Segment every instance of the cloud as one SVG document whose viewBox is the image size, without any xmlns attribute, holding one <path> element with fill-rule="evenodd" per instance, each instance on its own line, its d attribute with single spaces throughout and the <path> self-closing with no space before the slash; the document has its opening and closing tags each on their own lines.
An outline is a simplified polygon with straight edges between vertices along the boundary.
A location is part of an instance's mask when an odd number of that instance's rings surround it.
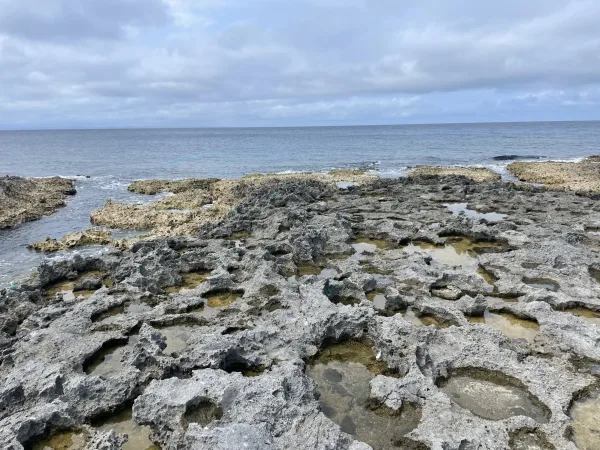
<svg viewBox="0 0 600 450">
<path fill-rule="evenodd" d="M 416 3 L 387 0 L 289 0 L 250 0 L 244 3 L 231 0 L 0 0 L 0 127 L 31 126 L 109 125 L 190 124 L 261 124 L 337 122 L 341 123 L 431 120 L 477 117 L 475 107 L 487 106 L 486 120 L 505 117 L 511 108 L 529 108 L 538 115 L 540 103 L 555 105 L 556 118 L 567 118 L 576 107 L 592 115 L 596 88 L 600 83 L 600 3 L 589 0 L 545 0 L 491 2 L 428 0 Z M 47 118 L 49 109 L 61 114 L 59 118 Z"/>
<path fill-rule="evenodd" d="M 115 39 L 125 36 L 128 27 L 140 27 L 162 25 L 169 20 L 168 7 L 160 0 L 33 0 L 0 0 L 0 30 L 5 34 L 40 41 L 59 41 L 77 43 L 70 40 L 79 39 Z"/>
</svg>

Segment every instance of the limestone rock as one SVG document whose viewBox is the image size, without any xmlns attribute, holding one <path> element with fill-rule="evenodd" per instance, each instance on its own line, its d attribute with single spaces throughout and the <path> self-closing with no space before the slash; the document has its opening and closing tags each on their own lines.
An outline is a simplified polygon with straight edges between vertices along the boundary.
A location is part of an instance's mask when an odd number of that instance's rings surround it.
<svg viewBox="0 0 600 450">
<path fill-rule="evenodd" d="M 43 216 L 52 214 L 61 207 L 65 205 L 65 198 L 76 193 L 73 180 L 58 177 L 50 178 L 26 178 L 5 176 L 0 178 L 0 229 L 9 228 L 24 222 L 38 219 Z"/>
<path fill-rule="evenodd" d="M 0 292 L 0 448 L 23 450 L 54 430 L 89 430 L 88 448 L 112 450 L 120 447 L 124 436 L 100 431 L 95 422 L 125 409 L 153 442 L 165 449 L 368 449 L 369 436 L 359 439 L 342 414 L 327 408 L 323 387 L 311 377 L 309 368 L 327 361 L 342 364 L 330 350 L 336 346 L 351 355 L 344 363 L 370 374 L 364 384 L 329 371 L 337 394 L 359 389 L 373 408 L 392 420 L 405 409 L 418 408 L 418 424 L 395 442 L 408 449 L 508 449 L 522 433 L 537 433 L 556 448 L 575 450 L 568 431 L 574 423 L 569 412 L 575 398 L 597 385 L 600 332 L 595 311 L 600 311 L 599 241 L 587 228 L 600 222 L 597 202 L 591 197 L 494 181 L 472 182 L 463 178 L 416 176 L 397 180 L 367 180 L 349 189 L 339 189 L 330 177 L 258 177 L 210 183 L 210 195 L 228 211 L 218 217 L 177 220 L 178 214 L 150 207 L 128 217 L 133 225 L 159 218 L 152 237 L 101 255 L 48 260 L 22 285 Z M 480 380 L 485 394 L 516 389 L 540 412 L 534 417 L 520 413 L 498 420 L 480 417 L 481 404 L 460 405 L 445 384 L 462 377 Z M 493 224 L 451 215 L 441 205 L 454 202 L 474 204 L 481 210 L 506 214 L 503 220 Z M 501 326 L 531 325 L 536 337 L 528 341 L 484 321 L 492 313 L 507 319 Z M 371 252 L 355 252 L 356 236 L 369 236 Z M 64 285 L 85 289 L 85 295 L 58 296 Z M 115 206 L 113 211 L 123 222 L 133 206 Z M 94 290 L 103 277 L 105 273 L 115 285 Z M 388 429 L 371 425 L 373 433 L 386 435 Z M 305 274 L 296 270 L 303 265 L 311 265 Z"/>
</svg>

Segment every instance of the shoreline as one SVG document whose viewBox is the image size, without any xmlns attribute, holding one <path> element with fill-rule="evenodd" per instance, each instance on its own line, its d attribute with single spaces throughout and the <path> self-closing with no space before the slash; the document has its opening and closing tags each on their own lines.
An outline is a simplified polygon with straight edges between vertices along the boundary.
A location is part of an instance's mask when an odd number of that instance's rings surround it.
<svg viewBox="0 0 600 450">
<path fill-rule="evenodd" d="M 209 178 L 164 180 L 156 179 L 137 180 L 129 184 L 128 191 L 150 197 L 161 194 L 160 198 L 142 205 L 108 200 L 102 208 L 91 211 L 91 224 L 115 229 L 146 231 L 148 236 L 157 235 L 190 235 L 204 223 L 221 220 L 237 203 L 235 190 L 255 184 L 267 183 L 293 179 L 305 179 L 335 183 L 340 187 L 349 187 L 385 178 L 371 169 L 355 169 L 324 172 L 291 172 L 268 174 L 249 174 L 237 179 L 225 179 Z M 585 158 L 577 158 L 569 162 L 559 161 L 529 161 L 507 162 L 504 174 L 481 165 L 461 166 L 430 166 L 422 165 L 409 168 L 405 177 L 426 176 L 440 177 L 449 176 L 462 176 L 477 182 L 487 182 L 500 181 L 554 189 L 564 189 L 591 195 L 600 192 L 600 183 L 595 181 L 600 173 L 600 167 L 595 160 L 599 157 L 590 156 Z M 77 246 L 77 244 L 61 243 L 47 237 L 46 242 L 31 243 L 31 247 L 43 251 L 54 251 Z M 535 178 L 541 167 L 551 174 L 554 167 L 559 167 L 566 175 L 562 174 L 561 183 L 553 183 L 549 177 Z M 112 242 L 108 236 L 103 236 L 103 241 Z M 512 154 L 510 159 L 525 159 L 528 157 L 514 158 Z M 64 240 L 69 242 L 69 237 L 65 235 Z M 569 178 L 575 180 L 571 184 Z"/>
<path fill-rule="evenodd" d="M 341 190 L 334 182 L 295 176 L 239 180 L 242 191 L 227 183 L 237 202 L 224 218 L 187 237 L 156 237 L 94 257 L 80 257 L 42 264 L 35 275 L 15 289 L 0 291 L 0 375 L 6 382 L 0 389 L 0 398 L 11 399 L 0 413 L 0 447 L 41 442 L 56 432 L 79 433 L 86 442 L 97 442 L 116 450 L 121 438 L 102 424 L 118 411 L 125 411 L 144 428 L 145 438 L 166 448 L 174 442 L 203 448 L 236 445 L 240 428 L 249 443 L 280 448 L 352 447 L 375 438 L 360 427 L 346 428 L 343 415 L 325 408 L 328 396 L 341 386 L 358 396 L 343 378 L 360 376 L 371 404 L 386 416 L 414 410 L 411 428 L 395 438 L 404 445 L 457 447 L 464 439 L 500 448 L 524 438 L 519 432 L 537 424 L 533 437 L 564 449 L 571 445 L 565 431 L 573 425 L 577 438 L 586 437 L 586 428 L 578 419 L 578 394 L 597 385 L 593 367 L 576 361 L 600 361 L 595 342 L 600 333 L 591 316 L 600 308 L 600 266 L 597 262 L 600 241 L 589 231 L 600 226 L 600 210 L 593 198 L 562 191 L 496 181 L 476 183 L 464 177 L 415 176 L 396 180 L 377 179 Z M 454 406 L 464 382 L 485 387 L 495 404 L 491 421 L 477 416 L 477 405 L 469 402 Z M 513 413 L 495 394 L 508 386 L 524 401 L 521 415 Z M 373 418 L 375 432 L 385 439 L 384 424 Z M 363 366 L 362 372 L 344 371 Z"/>
<path fill-rule="evenodd" d="M 554 162 L 561 163 L 575 163 L 580 162 L 593 155 L 587 154 L 587 155 L 565 158 L 540 156 L 532 157 L 520 157 L 515 159 L 497 160 L 493 158 L 502 158 L 506 155 L 499 155 L 492 157 L 486 162 L 482 162 L 447 164 L 442 163 L 434 164 L 427 164 L 423 163 L 410 165 L 398 165 L 394 164 L 388 168 L 381 168 L 381 161 L 368 162 L 368 164 L 360 163 L 354 163 L 337 167 L 332 167 L 328 166 L 321 169 L 313 170 L 298 170 L 290 168 L 272 172 L 258 172 L 243 174 L 243 173 L 238 176 L 219 178 L 220 179 L 237 179 L 249 175 L 270 175 L 313 174 L 326 174 L 330 172 L 349 170 L 350 171 L 365 171 L 370 174 L 379 176 L 387 171 L 402 173 L 402 172 L 413 169 L 419 166 L 454 167 L 462 167 L 487 168 L 493 171 L 495 167 L 506 167 L 513 162 L 538 163 Z M 75 182 L 93 179 L 103 179 L 112 176 L 108 175 L 67 175 L 61 174 L 55 175 L 35 176 L 31 176 L 15 173 L 8 174 L 0 174 L 0 177 L 5 176 L 23 178 L 28 178 L 40 180 L 55 178 L 60 178 L 74 180 Z M 190 179 L 190 177 L 182 176 L 184 177 L 160 178 L 157 180 L 178 181 Z M 156 180 L 157 178 L 136 178 L 128 181 L 129 184 L 139 181 Z M 210 179 L 210 177 L 199 178 L 202 179 Z M 500 171 L 494 171 L 500 174 Z M 130 180 L 126 178 L 123 180 Z"/>
<path fill-rule="evenodd" d="M 19 235 L 25 230 L 40 230 L 37 234 L 29 232 L 32 237 L 16 241 L 18 234 L 13 234 L 15 248 L 27 245 L 36 250 L 54 252 L 61 251 L 61 257 L 69 257 L 69 253 L 78 248 L 84 249 L 87 247 L 78 247 L 78 244 L 91 244 L 112 245 L 118 247 L 131 246 L 136 240 L 125 239 L 122 232 L 117 229 L 113 230 L 113 236 L 103 236 L 99 239 L 98 234 L 104 227 L 85 230 L 89 227 L 88 220 L 88 210 L 84 206 L 89 203 L 90 193 L 89 182 L 97 189 L 107 189 L 105 197 L 111 198 L 114 194 L 119 193 L 116 198 L 123 198 L 115 204 L 120 207 L 114 211 L 119 215 L 123 215 L 123 211 L 118 211 L 122 204 L 125 208 L 133 208 L 134 213 L 139 208 L 144 209 L 158 200 L 167 205 L 170 201 L 173 206 L 158 208 L 160 209 L 146 218 L 153 222 L 156 213 L 168 228 L 172 228 L 172 214 L 183 224 L 189 221 L 187 216 L 191 213 L 198 214 L 193 211 L 195 207 L 189 208 L 183 204 L 175 204 L 179 194 L 174 195 L 167 192 L 160 193 L 153 196 L 138 194 L 132 192 L 128 193 L 126 189 L 133 182 L 125 183 L 116 179 L 107 180 L 96 186 L 97 182 L 94 178 L 90 178 L 80 175 L 74 184 L 82 189 L 81 194 L 77 196 L 74 203 L 69 202 L 70 206 L 62 212 L 62 210 L 52 216 L 47 220 L 20 229 Z M 35 256 L 32 252 L 25 249 L 20 251 L 7 249 L 10 254 L 9 259 L 4 262 L 4 267 L 8 268 L 8 277 L 3 280 L 2 284 L 14 281 L 26 275 L 26 273 L 42 261 L 43 256 Z M 81 225 L 65 224 L 64 230 L 61 234 L 59 227 L 55 232 L 45 232 L 45 223 L 52 224 L 56 223 L 60 227 L 62 217 L 71 217 L 81 216 Z M 519 181 L 516 177 L 507 175 L 496 166 L 489 169 L 494 174 L 490 176 L 496 178 L 499 172 L 503 181 L 522 183 L 529 185 L 541 187 L 538 183 L 528 183 Z M 480 171 L 487 168 L 478 165 L 470 166 L 444 166 L 452 172 L 463 169 Z M 382 179 L 388 179 L 384 173 L 377 174 L 372 169 L 363 169 L 356 173 L 372 176 Z M 311 176 L 309 173 L 285 171 L 287 173 L 266 175 L 266 177 L 284 177 L 292 175 Z M 149 230 L 138 231 L 138 241 Z M 164 229 L 162 234 L 175 235 L 179 232 L 168 231 Z M 576 163 L 586 160 L 582 157 L 574 159 L 571 163 Z M 93 191 L 96 197 L 105 192 L 106 191 Z M 206 215 L 208 209 L 202 208 L 202 214 Z M 138 206 L 128 206 L 133 200 Z M 318 176 L 324 176 L 327 172 L 317 173 Z M 89 240 L 86 235 L 91 233 L 93 236 Z M 230 183 L 240 179 L 229 179 Z M 169 180 L 170 184 L 178 180 Z M 100 204 L 88 208 L 100 207 Z M 550 161 L 545 161 L 540 164 L 550 163 Z M 40 179 L 42 180 L 51 179 L 52 177 Z M 402 176 L 409 176 L 405 172 Z M 186 199 L 193 201 L 193 197 Z M 72 230 L 81 230 L 76 233 Z M 103 181 L 106 177 L 100 177 Z M 104 187 L 104 183 L 110 183 Z M 179 179 L 180 182 L 186 179 Z"/>
</svg>

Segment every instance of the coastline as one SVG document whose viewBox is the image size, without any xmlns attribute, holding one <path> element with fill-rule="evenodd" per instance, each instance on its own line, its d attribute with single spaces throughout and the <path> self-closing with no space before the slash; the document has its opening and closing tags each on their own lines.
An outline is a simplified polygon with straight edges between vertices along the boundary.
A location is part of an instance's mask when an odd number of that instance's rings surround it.
<svg viewBox="0 0 600 450">
<path fill-rule="evenodd" d="M 35 255 L 25 249 L 25 245 L 42 252 L 57 253 L 54 257 L 69 258 L 78 248 L 87 253 L 104 251 L 102 246 L 107 244 L 118 248 L 130 246 L 145 235 L 158 234 L 166 235 L 191 234 L 196 227 L 208 220 L 219 220 L 231 206 L 210 205 L 210 195 L 198 195 L 201 191 L 186 188 L 184 192 L 170 193 L 165 191 L 165 184 L 185 184 L 187 179 L 159 181 L 159 185 L 147 190 L 135 188 L 137 182 L 125 182 L 114 179 L 96 181 L 94 177 L 79 176 L 71 178 L 81 192 L 70 201 L 68 207 L 45 220 L 20 229 L 12 234 L 4 233 L 5 245 L 4 253 L 9 258 L 0 264 L 8 274 L 0 281 L 0 285 L 15 281 L 44 260 L 43 254 Z M 497 179 L 499 175 L 503 181 L 541 187 L 540 183 L 519 181 L 516 176 L 508 175 L 507 167 L 512 162 L 503 160 L 501 165 L 442 166 L 445 173 L 460 173 L 468 176 L 471 170 L 474 175 L 484 173 L 491 179 Z M 377 161 L 361 169 L 337 171 L 338 175 L 353 173 L 384 179 L 408 176 L 415 168 L 407 168 L 399 172 L 387 173 L 374 170 L 377 165 Z M 520 161 L 519 164 L 539 163 L 544 164 L 563 163 L 567 165 L 581 163 L 586 157 L 565 161 Z M 286 171 L 278 174 L 259 174 L 268 179 L 274 177 L 299 176 L 310 177 L 311 173 Z M 87 236 L 86 230 L 89 226 L 89 209 L 98 209 L 94 214 L 98 219 L 96 227 L 89 230 L 94 236 Z M 98 197 L 95 205 L 85 207 L 91 194 Z M 220 184 L 236 184 L 236 180 L 224 180 Z M 158 180 L 145 180 L 141 184 L 153 184 Z M 315 174 L 319 177 L 327 176 L 328 171 Z M 46 222 L 53 227 L 45 232 Z M 19 238 L 23 232 L 32 236 Z M 422 166 L 431 172 L 433 166 Z M 106 197 L 117 199 L 106 203 Z M 239 179 L 247 181 L 256 176 Z M 63 217 L 69 219 L 63 226 Z M 111 229 L 104 225 L 121 227 Z M 150 196 L 153 188 L 158 192 Z M 141 228 L 138 232 L 127 230 Z M 106 231 L 111 232 L 111 236 L 105 236 Z M 201 179 L 201 183 L 207 183 L 206 179 Z M 131 190 L 127 190 L 128 186 L 134 186 Z M 99 244 L 90 246 L 86 244 Z"/>
<path fill-rule="evenodd" d="M 208 223 L 221 221 L 243 197 L 243 191 L 249 186 L 288 180 L 308 179 L 350 186 L 373 182 L 382 177 L 371 169 L 337 170 L 319 173 L 289 172 L 272 174 L 250 174 L 238 179 L 221 180 L 217 178 L 168 180 L 147 179 L 135 181 L 128 185 L 127 190 L 148 197 L 149 201 L 144 204 L 132 204 L 108 200 L 102 208 L 90 212 L 91 224 L 95 226 L 108 227 L 108 230 L 96 228 L 68 234 L 58 239 L 48 237 L 43 241 L 29 243 L 28 248 L 48 253 L 89 245 L 112 245 L 118 247 L 130 246 L 126 240 L 112 240 L 109 229 L 134 230 L 139 231 L 141 237 L 193 235 Z M 406 170 L 405 177 L 426 176 L 440 177 L 449 176 L 462 176 L 477 182 L 506 180 L 512 182 L 522 182 L 541 186 L 541 183 L 529 183 L 531 178 L 519 180 L 517 175 L 530 165 L 535 169 L 529 171 L 536 174 L 541 166 L 551 168 L 557 165 L 562 168 L 572 166 L 577 168 L 570 173 L 578 184 L 570 188 L 576 191 L 581 182 L 590 183 L 585 177 L 590 174 L 593 182 L 596 173 L 589 171 L 585 162 L 594 158 L 578 158 L 571 162 L 546 161 L 535 162 L 509 155 L 513 159 L 520 159 L 524 161 L 506 163 L 507 171 L 517 166 L 521 171 L 508 178 L 488 167 L 474 166 L 417 166 Z M 561 185 L 548 185 L 552 187 L 569 189 L 569 182 L 564 180 Z M 584 167 L 583 177 L 578 174 L 578 167 Z M 498 160 L 507 160 L 509 157 L 499 156 Z M 600 185 L 591 189 L 600 190 Z M 159 193 L 161 198 L 154 199 Z"/>
<path fill-rule="evenodd" d="M 587 438 L 585 425 L 576 420 L 579 394 L 595 386 L 598 330 L 592 315 L 600 309 L 599 250 L 600 211 L 593 195 L 499 180 L 476 182 L 464 176 L 415 175 L 390 181 L 362 173 L 342 188 L 337 184 L 349 178 L 299 175 L 252 177 L 223 183 L 208 194 L 196 184 L 142 207 L 160 214 L 186 214 L 155 209 L 155 205 L 185 206 L 192 198 L 196 209 L 216 200 L 229 209 L 218 221 L 204 221 L 187 236 L 177 236 L 182 224 L 168 219 L 156 235 L 98 256 L 81 256 L 42 264 L 35 275 L 17 287 L 0 292 L 0 375 L 6 380 L 0 398 L 10 399 L 0 414 L 0 444 L 17 448 L 24 443 L 39 442 L 58 431 L 82 434 L 83 439 L 117 449 L 122 437 L 93 425 L 95 420 L 128 408 L 135 421 L 148 427 L 146 438 L 164 447 L 176 442 L 199 446 L 234 446 L 241 428 L 249 443 L 277 448 L 317 448 L 315 443 L 360 448 L 360 442 L 339 427 L 344 416 L 323 408 L 329 392 L 313 380 L 323 370 L 341 370 L 361 364 L 368 368 L 366 389 L 373 407 L 388 415 L 414 409 L 415 426 L 396 439 L 404 445 L 421 446 L 436 442 L 452 448 L 464 440 L 501 447 L 522 439 L 546 440 L 558 448 L 568 448 L 567 428 L 574 427 L 576 438 Z M 478 417 L 468 402 L 455 409 L 451 389 L 462 389 L 458 379 L 486 387 L 499 412 L 504 409 L 496 390 L 517 386 L 516 395 L 536 399 L 526 404 L 523 415 L 507 411 L 509 419 Z M 353 431 L 364 441 L 374 438 L 357 428 Z M 200 428 L 192 422 L 199 413 L 206 418 Z M 521 434 L 534 423 L 537 427 L 530 437 Z M 353 360 L 359 347 L 369 357 Z M 273 390 L 288 393 L 283 397 L 272 395 Z M 375 362 L 383 365 L 371 376 Z M 133 221 L 132 210 L 124 212 Z"/>
</svg>

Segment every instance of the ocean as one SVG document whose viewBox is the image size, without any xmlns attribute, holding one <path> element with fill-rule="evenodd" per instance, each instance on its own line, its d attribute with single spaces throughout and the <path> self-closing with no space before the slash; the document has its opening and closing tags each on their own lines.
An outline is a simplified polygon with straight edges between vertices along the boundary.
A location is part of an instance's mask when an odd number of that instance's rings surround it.
<svg viewBox="0 0 600 450">
<path fill-rule="evenodd" d="M 58 238 L 69 232 L 89 227 L 89 211 L 102 206 L 109 199 L 132 202 L 147 202 L 155 199 L 127 192 L 127 185 L 134 180 L 151 178 L 172 179 L 195 177 L 235 178 L 251 173 L 276 173 L 318 171 L 352 168 L 365 168 L 385 177 L 403 176 L 409 167 L 416 165 L 484 165 L 503 174 L 510 159 L 494 159 L 504 155 L 516 155 L 524 159 L 557 160 L 571 160 L 600 153 L 600 122 L 541 122 L 528 123 L 321 127 L 281 128 L 163 129 L 26 131 L 0 131 L 0 175 L 14 175 L 40 177 L 59 175 L 76 179 L 77 194 L 57 214 L 7 230 L 0 230 L 0 286 L 5 286 L 24 276 L 47 257 L 26 249 L 26 244 L 44 239 L 48 236 Z M 62 253 L 52 257 L 59 258 L 70 255 Z M 94 248 L 75 252 L 100 251 Z"/>
</svg>

